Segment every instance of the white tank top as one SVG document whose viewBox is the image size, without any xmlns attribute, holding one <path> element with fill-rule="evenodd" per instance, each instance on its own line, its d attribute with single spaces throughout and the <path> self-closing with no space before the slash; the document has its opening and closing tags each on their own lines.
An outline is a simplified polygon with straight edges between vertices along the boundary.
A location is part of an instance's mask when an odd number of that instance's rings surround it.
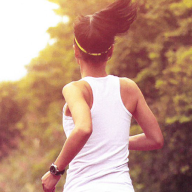
<svg viewBox="0 0 192 192">
<path fill-rule="evenodd" d="M 67 172 L 66 182 L 64 186 L 64 192 L 134 192 L 131 179 L 129 174 L 128 161 L 129 149 L 128 151 L 130 124 L 132 115 L 125 107 L 122 101 L 120 91 L 120 81 L 118 77 L 110 75 L 100 78 L 88 77 L 81 79 L 89 83 L 93 93 L 93 105 L 91 110 L 92 120 L 92 127 L 93 131 L 92 134 L 82 149 L 70 163 Z M 67 137 L 69 136 L 74 127 L 74 123 L 72 118 L 64 115 L 63 118 L 63 126 Z"/>
</svg>

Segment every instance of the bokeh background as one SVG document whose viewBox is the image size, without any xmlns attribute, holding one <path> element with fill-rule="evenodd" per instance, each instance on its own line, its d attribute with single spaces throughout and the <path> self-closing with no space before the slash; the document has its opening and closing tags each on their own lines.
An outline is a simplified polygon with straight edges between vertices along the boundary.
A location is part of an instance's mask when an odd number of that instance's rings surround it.
<svg viewBox="0 0 192 192">
<path fill-rule="evenodd" d="M 137 0 L 138 6 L 138 17 L 126 35 L 116 39 L 114 54 L 108 65 L 107 71 L 112 74 L 133 79 L 138 85 L 142 91 L 150 107 L 156 116 L 163 132 L 165 144 L 162 150 L 145 152 L 131 151 L 129 164 L 130 172 L 136 192 L 192 192 L 192 88 L 192 0 Z M 36 192 L 42 191 L 41 184 L 41 176 L 48 170 L 50 165 L 55 159 L 60 151 L 65 140 L 62 124 L 62 109 L 64 102 L 61 92 L 63 86 L 71 81 L 80 79 L 79 68 L 75 61 L 72 47 L 73 43 L 73 22 L 76 16 L 81 15 L 92 14 L 114 1 L 112 0 L 48 0 L 58 5 L 54 12 L 63 19 L 54 27 L 50 27 L 47 32 L 50 36 L 51 42 L 35 57 L 27 64 L 27 74 L 21 79 L 17 81 L 5 81 L 0 83 L 0 192 Z M 130 134 L 136 134 L 141 132 L 140 127 L 133 121 Z M 62 190 L 65 179 L 64 175 L 58 184 L 56 192 Z M 34 22 L 39 18 L 34 18 Z"/>
</svg>

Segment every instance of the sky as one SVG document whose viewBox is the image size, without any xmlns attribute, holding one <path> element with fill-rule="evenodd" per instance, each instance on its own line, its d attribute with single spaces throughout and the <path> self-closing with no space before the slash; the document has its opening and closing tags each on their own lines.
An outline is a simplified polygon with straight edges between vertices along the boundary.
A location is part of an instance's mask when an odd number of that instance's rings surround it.
<svg viewBox="0 0 192 192">
<path fill-rule="evenodd" d="M 2 0 L 0 3 L 0 82 L 5 81 L 15 81 L 19 80 L 26 75 L 27 72 L 25 68 L 26 65 L 29 64 L 33 57 L 37 57 L 40 50 L 44 49 L 47 44 L 52 42 L 51 41 L 48 33 L 46 33 L 47 29 L 52 26 L 56 26 L 61 20 L 61 17 L 56 15 L 53 10 L 54 9 L 58 8 L 58 5 L 51 3 L 47 0 Z"/>
</svg>

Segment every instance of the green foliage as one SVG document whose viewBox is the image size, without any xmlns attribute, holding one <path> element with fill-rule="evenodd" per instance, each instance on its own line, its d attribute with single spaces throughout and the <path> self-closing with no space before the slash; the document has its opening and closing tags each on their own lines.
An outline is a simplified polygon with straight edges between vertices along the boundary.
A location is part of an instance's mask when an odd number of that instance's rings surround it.
<svg viewBox="0 0 192 192">
<path fill-rule="evenodd" d="M 108 65 L 108 72 L 116 75 L 129 77 L 137 82 L 152 110 L 155 114 L 162 128 L 165 139 L 165 145 L 162 150 L 149 152 L 130 152 L 130 170 L 136 192 L 159 192 L 182 191 L 189 192 L 191 188 L 192 170 L 192 147 L 192 135 L 190 130 L 192 126 L 192 23 L 191 15 L 192 11 L 192 0 L 161 0 L 157 1 L 145 0 L 138 0 L 138 18 L 125 36 L 117 38 L 114 54 Z M 68 15 L 70 19 L 69 23 L 60 23 L 55 27 L 51 27 L 48 31 L 54 42 L 41 51 L 38 57 L 33 59 L 27 67 L 28 75 L 20 81 L 15 83 L 1 83 L 0 88 L 0 127 L 1 157 L 0 191 L 11 192 L 15 190 L 25 192 L 41 191 L 41 177 L 56 158 L 64 142 L 65 138 L 62 128 L 62 109 L 64 102 L 61 92 L 64 85 L 69 82 L 80 78 L 79 68 L 75 61 L 73 50 L 73 22 L 75 17 L 81 14 L 85 15 L 94 13 L 114 1 L 110 0 L 88 0 L 78 1 L 54 0 L 48 0 L 61 6 L 55 12 L 62 16 Z M 140 127 L 133 121 L 131 134 L 141 133 Z M 58 185 L 57 190 L 61 191 L 65 177 Z M 15 151 L 9 150 L 16 147 Z M 10 154 L 9 158 L 4 156 Z"/>
<path fill-rule="evenodd" d="M 24 115 L 25 110 L 25 106 L 27 103 L 27 101 L 24 97 L 22 101 L 18 96 L 19 90 L 18 86 L 14 83 L 2 83 L 0 86 L 0 134 L 0 159 L 3 157 L 8 155 L 10 151 L 10 149 L 13 149 L 17 147 L 17 142 L 19 138 L 21 135 L 21 128 L 19 124 L 19 123 Z"/>
</svg>

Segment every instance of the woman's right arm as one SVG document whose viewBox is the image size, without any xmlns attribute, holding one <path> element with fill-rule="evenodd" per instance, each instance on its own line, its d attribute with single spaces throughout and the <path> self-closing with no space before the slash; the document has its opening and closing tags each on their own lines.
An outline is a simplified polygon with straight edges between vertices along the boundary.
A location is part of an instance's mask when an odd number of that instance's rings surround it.
<svg viewBox="0 0 192 192">
<path fill-rule="evenodd" d="M 132 136 L 130 136 L 129 141 L 129 149 L 132 150 L 142 150 L 142 151 L 159 149 L 163 147 L 164 141 L 162 133 L 158 123 L 154 115 L 147 104 L 145 100 L 143 95 L 137 85 L 135 83 L 135 89 L 134 94 L 136 98 L 136 104 L 134 112 L 132 114 L 134 118 L 138 123 L 141 127 L 144 133 Z"/>
</svg>

